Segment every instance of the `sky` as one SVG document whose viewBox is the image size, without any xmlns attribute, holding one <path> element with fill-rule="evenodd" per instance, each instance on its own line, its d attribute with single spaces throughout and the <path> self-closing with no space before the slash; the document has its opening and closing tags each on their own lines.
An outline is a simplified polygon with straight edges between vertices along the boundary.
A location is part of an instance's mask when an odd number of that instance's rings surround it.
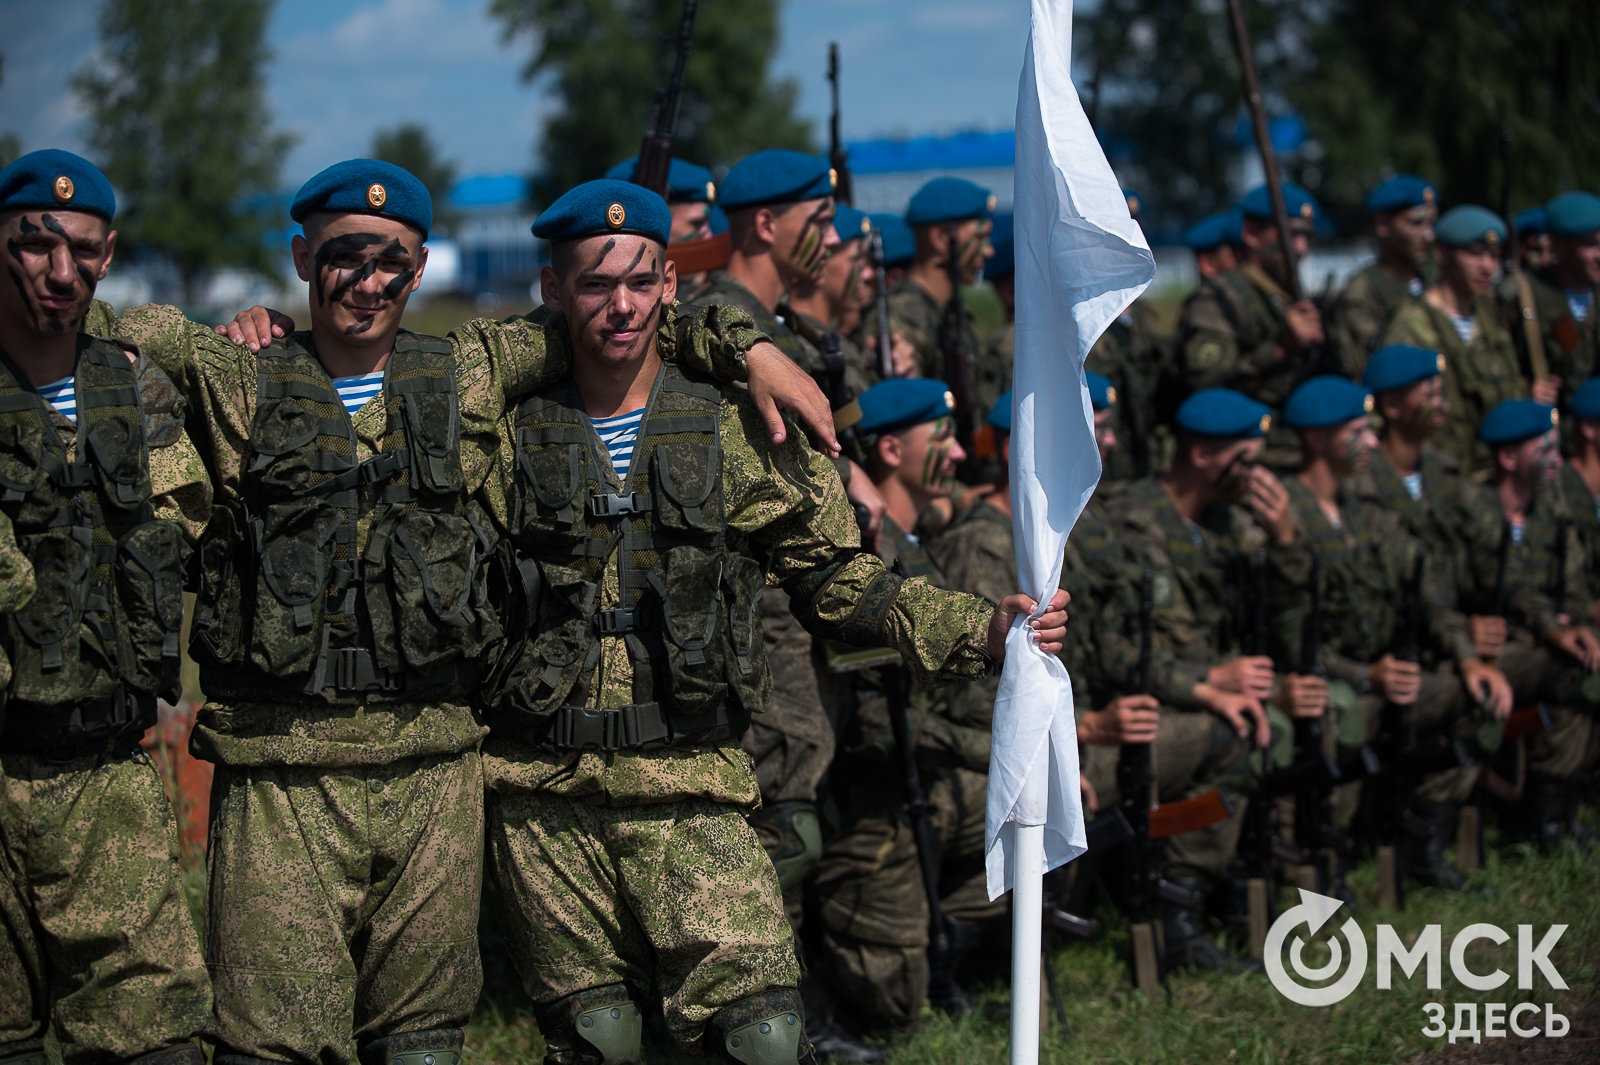
<svg viewBox="0 0 1600 1065">
<path fill-rule="evenodd" d="M 524 172 L 534 167 L 534 147 L 548 103 L 518 75 L 532 45 L 526 38 L 507 45 L 484 0 L 278 0 L 266 43 L 274 55 L 268 72 L 269 100 L 277 125 L 298 137 L 280 175 L 291 188 L 333 161 L 368 151 L 374 131 L 408 121 L 422 122 L 462 174 Z M 783 0 L 781 40 L 773 74 L 792 77 L 801 85 L 801 112 L 814 121 L 819 140 L 826 136 L 830 92 L 824 76 L 828 41 L 840 41 L 844 135 L 847 140 L 1011 127 L 1029 17 L 1028 0 Z M 5 54 L 4 81 L 0 86 L 0 129 L 18 133 L 25 151 L 48 147 L 84 150 L 84 112 L 68 85 L 71 72 L 93 58 L 98 0 L 0 0 L 0 48 Z"/>
</svg>

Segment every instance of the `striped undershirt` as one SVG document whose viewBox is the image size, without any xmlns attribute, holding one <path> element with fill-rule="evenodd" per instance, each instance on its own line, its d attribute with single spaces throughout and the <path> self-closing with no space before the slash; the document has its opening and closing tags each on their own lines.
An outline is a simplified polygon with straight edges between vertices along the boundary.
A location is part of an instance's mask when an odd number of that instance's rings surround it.
<svg viewBox="0 0 1600 1065">
<path fill-rule="evenodd" d="M 76 424 L 76 414 L 75 375 L 70 375 L 53 383 L 38 387 L 38 393 L 59 412 Z"/>
<path fill-rule="evenodd" d="M 332 382 L 348 412 L 353 415 L 368 401 L 381 393 L 384 376 L 383 369 L 365 374 L 347 377 L 332 378 Z"/>
<path fill-rule="evenodd" d="M 614 469 L 620 482 L 626 483 L 643 412 L 643 407 L 633 411 L 607 418 L 592 418 L 591 421 L 597 434 L 608 449 Z"/>
</svg>

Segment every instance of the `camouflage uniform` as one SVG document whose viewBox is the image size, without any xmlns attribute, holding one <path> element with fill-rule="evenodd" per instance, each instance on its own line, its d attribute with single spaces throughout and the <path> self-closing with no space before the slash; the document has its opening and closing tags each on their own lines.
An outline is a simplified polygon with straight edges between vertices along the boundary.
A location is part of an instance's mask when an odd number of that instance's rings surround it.
<svg viewBox="0 0 1600 1065">
<path fill-rule="evenodd" d="M 1012 386 L 1014 355 L 1015 321 L 1007 321 L 986 339 L 975 361 L 976 388 L 980 423 L 985 419 L 999 397 Z"/>
<path fill-rule="evenodd" d="M 1567 409 L 1574 391 L 1595 372 L 1600 352 L 1600 289 L 1593 290 L 1591 310 L 1586 320 L 1580 323 L 1572 314 L 1570 306 L 1555 277 L 1552 269 L 1527 275 L 1533 299 L 1533 308 L 1550 373 L 1563 379 L 1562 389 L 1557 402 L 1563 412 Z M 1532 368 L 1516 287 L 1502 284 L 1501 303 L 1505 326 L 1515 345 L 1521 365 Z"/>
<path fill-rule="evenodd" d="M 937 303 L 922 286 L 906 275 L 888 293 L 888 307 L 891 333 L 900 333 L 915 348 L 916 376 L 937 379 L 945 379 L 944 355 L 940 345 L 940 335 L 947 308 Z M 964 319 L 966 345 L 976 358 L 984 348 L 976 334 L 970 312 Z M 862 336 L 877 336 L 876 307 L 868 307 L 863 318 Z"/>
<path fill-rule="evenodd" d="M 199 712 L 190 747 L 195 755 L 215 763 L 206 946 L 217 1002 L 210 1034 L 225 1050 L 218 1060 L 266 1059 L 349 1063 L 370 1056 L 459 1045 L 480 985 L 477 925 L 483 827 L 483 777 L 477 749 L 486 729 L 466 702 L 364 698 L 354 706 L 311 701 L 210 702 Z M 191 404 L 190 418 L 220 493 L 239 495 L 257 400 L 258 357 L 164 307 L 146 307 L 123 313 L 116 327 L 168 367 Z M 504 500 L 492 469 L 499 456 L 499 420 L 509 400 L 568 372 L 571 348 L 564 329 L 547 345 L 545 329 L 534 319 L 468 322 L 450 337 L 461 432 L 459 458 L 467 494 L 481 492 L 486 509 L 503 516 Z M 391 419 L 382 394 L 352 416 L 358 460 L 369 460 L 383 447 Z M 709 369 L 712 349 L 732 360 L 715 368 L 731 377 L 745 348 L 714 344 L 708 331 L 703 346 L 686 348 L 684 356 Z M 369 519 L 358 526 L 359 546 L 366 550 Z"/>
<path fill-rule="evenodd" d="M 1329 309 L 1327 319 L 1327 336 L 1346 374 L 1357 381 L 1361 380 L 1367 360 L 1376 349 L 1385 328 L 1400 308 L 1422 294 L 1421 279 L 1400 280 L 1381 264 L 1375 264 L 1354 275 Z"/>
<path fill-rule="evenodd" d="M 1582 546 L 1585 562 L 1584 593 L 1591 598 L 1600 598 L 1600 499 L 1593 495 L 1577 470 L 1569 464 L 1564 464 L 1560 476 L 1560 492 L 1566 503 L 1572 526 Z M 1596 620 L 1594 614 L 1582 615 L 1569 602 L 1564 609 L 1576 623 L 1593 624 Z"/>
<path fill-rule="evenodd" d="M 159 773 L 138 745 L 138 733 L 39 750 L 23 730 L 33 716 L 58 710 L 49 673 L 41 673 L 39 650 L 19 642 L 0 649 L 0 671 L 10 659 L 16 666 L 0 763 L 0 982 L 9 992 L 0 1003 L 0 1058 L 37 1053 L 48 1035 L 70 1063 L 138 1058 L 176 1065 L 203 1060 L 191 1039 L 204 1027 L 212 1003 L 199 941 L 181 885 L 175 819 Z M 208 519 L 211 498 L 206 471 L 182 427 L 180 403 L 168 377 L 142 356 L 133 367 L 148 447 L 152 517 L 175 525 L 190 543 Z M 21 553 L 45 550 L 50 536 L 34 534 L 15 540 L 7 517 L 0 550 L 0 614 L 20 609 L 29 599 L 32 569 Z M 78 425 L 49 407 L 46 414 L 72 460 L 77 446 Z M 89 674 L 72 651 L 74 677 Z M 4 459 L 8 472 L 15 473 L 16 457 Z"/>
<path fill-rule="evenodd" d="M 35 588 L 32 564 L 17 544 L 9 516 L 0 510 L 0 616 L 23 608 L 31 599 Z M 0 727 L 4 724 L 4 692 L 9 687 L 11 676 L 10 661 L 4 653 L 0 651 Z"/>
<path fill-rule="evenodd" d="M 1488 447 L 1477 440 L 1478 429 L 1490 409 L 1505 399 L 1528 396 L 1528 387 L 1510 336 L 1498 319 L 1492 301 L 1480 300 L 1474 314 L 1475 332 L 1471 343 L 1464 343 L 1447 314 L 1422 299 L 1404 306 L 1384 330 L 1383 344 L 1407 344 L 1440 352 L 1445 356 L 1444 387 L 1449 406 L 1445 424 L 1437 436 L 1438 447 L 1454 455 L 1464 471 L 1475 474 L 1488 470 L 1492 461 Z"/>
<path fill-rule="evenodd" d="M 1119 443 L 1104 461 L 1103 480 L 1127 481 L 1148 475 L 1160 460 L 1167 429 L 1158 424 L 1157 394 L 1164 376 L 1163 347 L 1155 333 L 1154 313 L 1142 302 L 1138 302 L 1113 321 L 1088 354 L 1084 369 L 1109 377 L 1117 393 L 1112 423 Z"/>
<path fill-rule="evenodd" d="M 1227 386 L 1280 411 L 1301 374 L 1303 357 L 1284 357 L 1278 349 L 1291 296 L 1263 270 L 1251 263 L 1203 282 L 1182 308 L 1178 330 L 1180 371 L 1188 390 Z M 1263 462 L 1276 469 L 1297 468 L 1300 458 L 1299 438 L 1276 416 L 1267 438 Z"/>
<path fill-rule="evenodd" d="M 585 1060 L 573 1021 L 594 1002 L 625 1004 L 643 995 L 661 1002 L 668 1028 L 680 1046 L 710 1054 L 723 1052 L 708 1027 L 725 1031 L 729 1013 L 781 1003 L 791 1010 L 800 973 L 776 875 L 745 818 L 760 802 L 755 766 L 735 737 L 699 745 L 578 750 L 535 740 L 497 712 L 488 715 L 493 732 L 485 744 L 491 870 L 503 912 L 502 924 L 556 1061 Z M 792 612 L 814 631 L 837 638 L 849 632 L 898 647 L 914 677 L 925 683 L 977 677 L 991 666 L 983 647 L 991 606 L 976 598 L 941 592 L 916 579 L 900 583 L 860 548 L 854 517 L 831 465 L 812 451 L 797 431 L 779 448 L 770 443 L 752 404 L 740 390 L 723 387 L 717 413 L 721 466 L 713 479 L 720 486 L 727 542 L 759 560 L 771 584 L 787 585 Z M 584 667 L 571 695 L 590 707 L 619 708 L 637 703 L 635 683 L 646 683 L 623 636 L 600 633 L 596 670 Z M 596 608 L 614 608 L 622 597 L 619 552 L 607 547 Z M 825 594 L 816 595 L 818 573 L 830 573 Z M 517 468 L 509 449 L 503 454 L 504 469 Z"/>
</svg>

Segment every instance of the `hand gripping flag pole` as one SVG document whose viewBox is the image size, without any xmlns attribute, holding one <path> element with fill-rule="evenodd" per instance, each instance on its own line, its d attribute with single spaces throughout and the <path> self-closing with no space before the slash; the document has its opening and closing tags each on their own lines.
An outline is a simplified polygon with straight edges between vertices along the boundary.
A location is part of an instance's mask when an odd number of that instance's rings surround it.
<svg viewBox="0 0 1600 1065">
<path fill-rule="evenodd" d="M 1072 0 L 1032 0 L 1032 24 L 1019 88 L 1015 178 L 1017 301 L 1011 457 L 1013 522 L 1020 588 L 1044 605 L 1058 585 L 1066 539 L 1099 480 L 1100 467 L 1083 367 L 1089 348 L 1154 278 L 1154 259 L 1083 111 L 1071 78 Z M 986 868 L 990 898 L 1015 888 L 1011 1065 L 1035 1065 L 1038 1057 L 1042 874 L 1084 853 L 1085 839 L 1070 678 L 1060 660 L 1036 651 L 1023 618 L 1008 633 L 1006 663 L 996 702 L 986 817 Z"/>
</svg>

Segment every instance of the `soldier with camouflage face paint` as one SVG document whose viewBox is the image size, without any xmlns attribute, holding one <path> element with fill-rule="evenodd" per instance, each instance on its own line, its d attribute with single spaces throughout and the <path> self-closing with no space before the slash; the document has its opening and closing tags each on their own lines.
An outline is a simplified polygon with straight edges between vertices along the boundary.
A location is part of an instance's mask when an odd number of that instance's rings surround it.
<svg viewBox="0 0 1600 1065">
<path fill-rule="evenodd" d="M 157 698 L 178 701 L 184 563 L 209 514 L 211 495 L 206 471 L 183 429 L 181 404 L 167 376 L 129 346 L 79 332 L 115 251 L 114 194 L 95 166 L 65 151 L 45 150 L 25 156 L 0 172 L 0 226 L 8 253 L 0 293 L 0 512 L 6 517 L 0 549 L 0 717 L 0 988 L 0 1062 L 43 1065 L 47 1037 L 67 1064 L 137 1060 L 152 1065 L 203 1065 L 205 1055 L 194 1041 L 210 1012 L 210 991 L 196 933 L 178 877 L 176 824 L 160 775 L 139 742 L 156 720 Z"/>
</svg>

